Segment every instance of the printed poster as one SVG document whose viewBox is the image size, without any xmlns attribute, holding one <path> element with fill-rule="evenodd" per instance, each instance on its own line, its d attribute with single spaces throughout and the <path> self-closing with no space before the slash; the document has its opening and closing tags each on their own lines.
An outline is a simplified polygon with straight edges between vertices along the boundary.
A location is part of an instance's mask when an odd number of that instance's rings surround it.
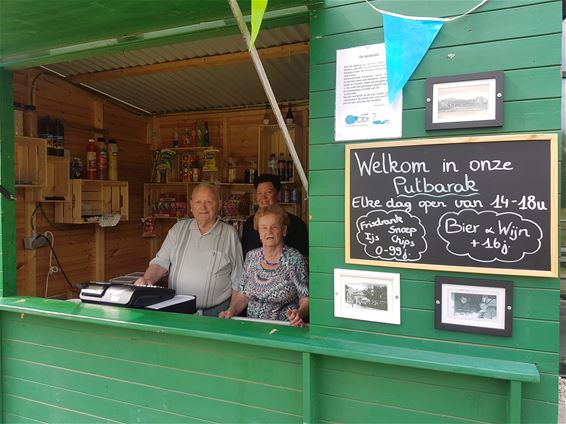
<svg viewBox="0 0 566 424">
<path fill-rule="evenodd" d="M 400 93 L 394 103 L 390 104 L 388 98 L 388 91 L 385 43 L 350 48 L 337 51 L 336 70 L 335 137 L 335 141 L 361 140 L 390 138 L 400 138 L 402 134 L 402 94 Z"/>
</svg>

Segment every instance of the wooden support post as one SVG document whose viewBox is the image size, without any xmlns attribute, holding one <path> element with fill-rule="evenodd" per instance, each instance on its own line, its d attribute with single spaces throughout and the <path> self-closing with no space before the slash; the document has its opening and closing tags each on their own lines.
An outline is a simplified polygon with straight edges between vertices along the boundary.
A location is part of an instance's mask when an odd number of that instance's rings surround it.
<svg viewBox="0 0 566 424">
<path fill-rule="evenodd" d="M 29 296 L 37 296 L 37 255 L 36 250 L 24 250 L 24 274 L 25 278 L 24 289 L 24 295 Z M 34 228 L 36 228 L 36 219 L 33 214 L 36 207 L 33 190 L 27 188 L 25 191 L 24 206 L 24 236 L 26 237 L 31 236 Z M 18 242 L 22 242 L 20 239 Z"/>
<path fill-rule="evenodd" d="M 521 412 L 522 390 L 522 383 L 519 381 L 509 380 L 509 388 L 508 411 L 508 422 L 513 424 L 521 422 Z"/>
<path fill-rule="evenodd" d="M 315 393 L 314 384 L 315 380 L 314 373 L 314 355 L 305 352 L 302 354 L 303 362 L 302 374 L 303 386 L 303 423 L 315 423 Z"/>
<path fill-rule="evenodd" d="M 95 254 L 96 258 L 95 273 L 95 279 L 98 281 L 103 281 L 105 277 L 105 233 L 104 228 L 98 225 L 95 225 Z"/>
</svg>

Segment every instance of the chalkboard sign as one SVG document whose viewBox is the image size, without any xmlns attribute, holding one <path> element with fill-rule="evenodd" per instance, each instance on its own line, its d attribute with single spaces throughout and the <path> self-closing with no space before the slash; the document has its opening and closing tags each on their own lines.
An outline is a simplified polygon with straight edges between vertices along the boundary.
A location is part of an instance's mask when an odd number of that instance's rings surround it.
<svg viewBox="0 0 566 424">
<path fill-rule="evenodd" d="M 557 135 L 524 134 L 504 136 L 415 140 L 346 145 L 346 263 L 496 274 L 544 276 L 557 276 L 558 251 L 557 222 Z"/>
</svg>

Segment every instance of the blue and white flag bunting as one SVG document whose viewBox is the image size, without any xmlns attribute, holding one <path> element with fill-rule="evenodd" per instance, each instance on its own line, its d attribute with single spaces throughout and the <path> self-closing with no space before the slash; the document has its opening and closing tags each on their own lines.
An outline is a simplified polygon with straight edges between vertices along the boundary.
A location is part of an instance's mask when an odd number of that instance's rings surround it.
<svg viewBox="0 0 566 424">
<path fill-rule="evenodd" d="M 392 104 L 401 92 L 404 86 L 426 53 L 445 22 L 458 19 L 476 10 L 489 0 L 483 0 L 465 13 L 460 15 L 446 18 L 424 17 L 407 16 L 379 9 L 365 0 L 368 5 L 383 15 L 384 36 L 386 53 L 386 64 L 388 79 L 388 90 L 389 103 Z"/>
</svg>

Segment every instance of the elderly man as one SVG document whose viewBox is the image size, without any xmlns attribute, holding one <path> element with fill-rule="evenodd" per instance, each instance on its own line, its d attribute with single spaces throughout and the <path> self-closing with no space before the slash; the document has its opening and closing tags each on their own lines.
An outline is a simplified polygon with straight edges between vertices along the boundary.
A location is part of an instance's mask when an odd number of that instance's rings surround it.
<svg viewBox="0 0 566 424">
<path fill-rule="evenodd" d="M 169 231 L 165 241 L 145 272 L 134 284 L 141 285 L 153 285 L 167 274 L 170 287 L 176 290 L 177 294 L 196 295 L 197 308 L 203 310 L 203 315 L 216 316 L 228 307 L 232 290 L 238 288 L 242 272 L 243 263 L 241 246 L 236 230 L 231 226 L 219 221 L 218 216 L 221 206 L 219 192 L 215 186 L 208 184 L 200 184 L 193 189 L 190 204 L 191 211 L 194 218 L 178 222 Z"/>
<path fill-rule="evenodd" d="M 256 191 L 257 202 L 260 209 L 264 208 L 267 206 L 277 204 L 278 194 L 282 187 L 279 177 L 271 174 L 262 174 L 255 178 L 254 184 Z M 288 212 L 290 222 L 284 240 L 285 245 L 296 248 L 305 258 L 308 258 L 308 232 L 306 224 L 300 218 Z M 258 231 L 254 229 L 254 215 L 252 215 L 244 223 L 242 235 L 242 246 L 244 258 L 249 251 L 257 248 L 262 247 Z"/>
</svg>

